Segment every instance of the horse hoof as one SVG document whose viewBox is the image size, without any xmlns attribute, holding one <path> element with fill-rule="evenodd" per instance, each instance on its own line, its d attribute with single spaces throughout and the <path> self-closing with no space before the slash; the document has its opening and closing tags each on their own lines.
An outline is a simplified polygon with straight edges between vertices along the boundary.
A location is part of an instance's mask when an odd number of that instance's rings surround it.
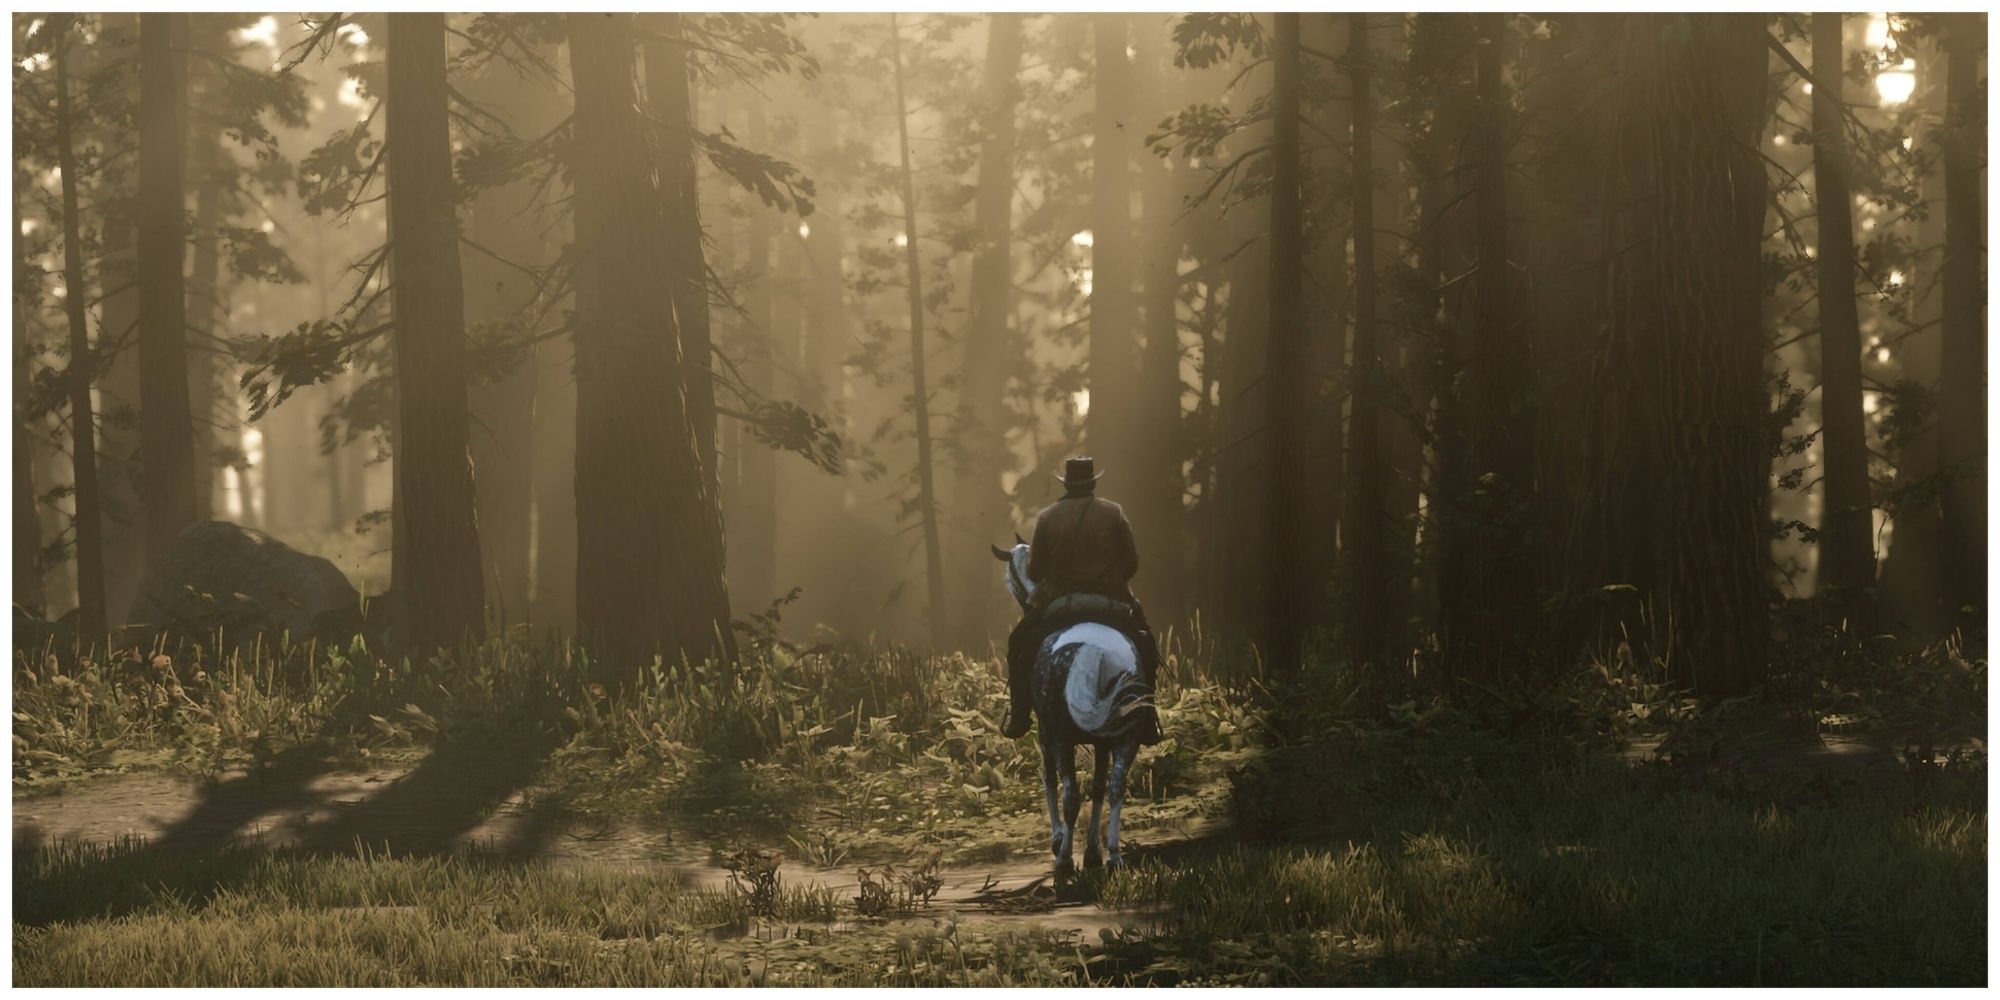
<svg viewBox="0 0 2000 1000">
<path fill-rule="evenodd" d="M 1125 863 L 1121 855 L 1115 854 L 1108 859 L 1106 866 L 1107 871 L 1113 871 L 1125 868 Z"/>
<path fill-rule="evenodd" d="M 1085 853 L 1084 860 L 1084 867 L 1087 869 L 1093 869 L 1101 867 L 1103 863 L 1100 853 L 1094 850 L 1090 850 Z"/>
<path fill-rule="evenodd" d="M 1060 879 L 1067 879 L 1075 874 L 1076 868 L 1073 859 L 1060 858 L 1056 861 L 1054 869 L 1056 876 Z"/>
</svg>

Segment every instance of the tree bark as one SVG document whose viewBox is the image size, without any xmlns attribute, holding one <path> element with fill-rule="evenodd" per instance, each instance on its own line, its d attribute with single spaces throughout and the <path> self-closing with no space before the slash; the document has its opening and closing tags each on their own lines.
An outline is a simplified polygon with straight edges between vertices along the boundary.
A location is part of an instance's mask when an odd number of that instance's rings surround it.
<svg viewBox="0 0 2000 1000">
<path fill-rule="evenodd" d="M 1296 675 L 1301 664 L 1306 602 L 1311 589 L 1310 564 L 1302 547 L 1283 540 L 1303 537 L 1306 527 L 1298 477 L 1290 459 L 1302 452 L 1308 388 L 1305 364 L 1303 253 L 1300 189 L 1300 14 L 1279 12 L 1274 15 L 1270 221 L 1270 276 L 1265 423 L 1273 454 L 1265 469 L 1266 529 L 1280 540 L 1273 546 L 1265 598 L 1269 615 L 1262 635 L 1265 663 L 1278 676 Z M 1368 162 L 1358 149 L 1356 162 Z"/>
<path fill-rule="evenodd" d="M 1372 172 L 1355 170 L 1351 195 L 1354 239 L 1354 275 L 1351 380 L 1354 387 L 1349 425 L 1348 492 L 1343 528 L 1348 650 L 1353 665 L 1387 665 L 1384 588 L 1389 584 L 1385 578 L 1383 476 L 1380 442 L 1379 394 L 1382 368 L 1377 346 L 1374 241 L 1366 235 L 1374 233 Z M 1369 37 L 1365 14 L 1351 13 L 1349 50 L 1353 164 L 1372 164 L 1373 115 L 1370 78 Z"/>
<path fill-rule="evenodd" d="M 1819 535 L 1821 584 L 1861 632 L 1873 632 L 1872 597 L 1875 575 L 1868 455 L 1862 397 L 1861 341 L 1857 307 L 1851 193 L 1843 104 L 1844 74 L 1841 13 L 1819 12 L 1812 14 L 1813 152 L 1817 214 L 1817 296 L 1823 373 L 1820 387 L 1824 465 L 1824 504 Z"/>
<path fill-rule="evenodd" d="M 970 317 L 960 378 L 960 399 L 956 419 L 960 456 L 953 491 L 959 511 L 972 537 L 961 539 L 955 559 L 958 595 L 952 628 L 960 643 L 981 649 L 991 637 L 998 588 L 985 546 L 1011 537 L 1010 503 L 1000 478 L 1013 464 L 1005 443 L 1004 394 L 1009 358 L 1019 351 L 1009 326 L 1012 303 L 1012 209 L 1014 174 L 1016 79 L 1022 52 L 1022 15 L 1018 13 L 989 14 L 982 97 L 981 142 L 974 197 L 974 229 L 977 234 L 970 283 Z"/>
<path fill-rule="evenodd" d="M 686 379 L 674 311 L 666 215 L 670 200 L 660 186 L 650 131 L 639 116 L 631 14 L 571 14 L 567 18 L 576 103 L 572 173 L 578 263 L 576 322 L 576 512 L 578 527 L 577 608 L 586 641 L 610 664 L 612 676 L 631 678 L 659 648 L 670 660 L 732 655 L 728 598 L 723 579 L 720 514 L 706 481 L 686 406 Z"/>
<path fill-rule="evenodd" d="M 1942 499 L 1947 558 L 1944 570 L 1944 592 L 1963 625 L 1979 620 L 1986 607 L 1986 498 L 1984 266 L 1983 257 L 1982 152 L 1986 147 L 1984 86 L 1978 70 L 1986 31 L 1984 15 L 1960 14 L 1947 17 L 1944 40 L 1947 66 L 1944 174 L 1945 192 L 1945 248 L 1943 268 L 1942 374 L 1939 405 L 1941 459 L 1953 478 Z"/>
<path fill-rule="evenodd" d="M 139 94 L 140 196 L 138 218 L 140 457 L 145 549 L 149 557 L 158 557 L 196 517 L 193 417 L 190 409 L 184 272 L 185 225 L 184 137 L 180 106 L 185 96 L 173 51 L 174 20 L 187 14 L 146 13 L 140 15 Z"/>
<path fill-rule="evenodd" d="M 73 115 L 68 82 L 68 66 L 75 25 L 71 19 L 58 34 L 54 57 L 56 97 L 56 137 L 64 225 L 64 302 L 69 331 L 69 394 L 77 586 L 78 646 L 88 648 L 105 636 L 106 620 L 102 512 L 97 479 L 97 457 L 91 385 L 97 360 L 89 338 L 83 270 L 77 168 L 73 139 Z"/>
<path fill-rule="evenodd" d="M 448 119 L 444 14 L 394 14 L 387 16 L 387 189 L 392 278 L 391 301 L 399 394 L 399 431 L 394 467 L 404 547 L 394 552 L 392 572 L 408 612 L 408 637 L 420 653 L 484 635 L 484 591 L 469 444 L 469 414 L 465 357 L 465 320 Z"/>
<path fill-rule="evenodd" d="M 934 484 L 932 446 L 929 421 L 930 400 L 925 365 L 924 316 L 914 182 L 908 133 L 908 108 L 904 91 L 904 76 L 898 18 L 890 14 L 890 33 L 896 92 L 909 303 L 913 392 L 911 404 L 915 419 L 919 490 L 918 501 L 922 520 L 928 600 L 927 615 L 933 647 L 943 649 L 948 640 L 945 596 Z"/>
</svg>

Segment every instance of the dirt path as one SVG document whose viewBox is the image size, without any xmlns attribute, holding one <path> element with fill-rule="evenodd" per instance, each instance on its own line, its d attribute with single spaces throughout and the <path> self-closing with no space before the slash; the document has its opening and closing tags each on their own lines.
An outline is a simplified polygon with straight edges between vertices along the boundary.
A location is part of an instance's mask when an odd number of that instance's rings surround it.
<svg viewBox="0 0 2000 1000">
<path fill-rule="evenodd" d="M 467 846 L 560 863 L 599 863 L 670 872 L 685 886 L 727 890 L 730 876 L 700 845 L 633 824 L 553 829 L 522 807 L 522 793 L 516 790 L 473 818 L 426 795 L 398 793 L 421 780 L 414 768 L 384 767 L 366 771 L 303 774 L 232 772 L 209 782 L 158 774 L 108 776 L 49 793 L 13 797 L 14 844 L 77 840 L 97 843 L 136 837 L 166 848 L 196 849 L 240 842 L 336 850 L 350 848 L 356 838 L 402 850 L 433 850 Z M 1056 884 L 1048 859 L 1036 857 L 939 871 L 942 886 L 924 916 L 1028 923 L 1094 938 L 1099 929 L 1151 925 L 1157 915 L 1099 909 L 1078 886 Z M 819 869 L 788 862 L 780 871 L 786 885 L 827 887 L 849 900 L 859 892 L 855 868 Z M 1177 834 L 1157 830 L 1148 853 L 1181 849 L 1212 830 L 1196 828 Z"/>
</svg>

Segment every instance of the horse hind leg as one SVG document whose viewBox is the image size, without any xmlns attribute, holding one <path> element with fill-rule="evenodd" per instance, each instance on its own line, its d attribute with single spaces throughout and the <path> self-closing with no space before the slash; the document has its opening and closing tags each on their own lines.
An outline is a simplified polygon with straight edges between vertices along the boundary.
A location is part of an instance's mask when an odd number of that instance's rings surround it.
<svg viewBox="0 0 2000 1000">
<path fill-rule="evenodd" d="M 1065 837 L 1058 796 L 1059 769 L 1058 758 L 1060 751 L 1053 741 L 1045 738 L 1040 742 L 1044 790 L 1050 825 L 1051 847 L 1052 855 L 1058 859 L 1063 858 Z"/>
<path fill-rule="evenodd" d="M 1107 749 L 1101 746 L 1096 748 L 1091 785 L 1092 804 L 1084 854 L 1084 864 L 1086 868 L 1097 868 L 1103 863 L 1100 848 L 1100 833 L 1103 828 L 1102 824 L 1107 780 L 1107 767 L 1109 756 Z"/>
<path fill-rule="evenodd" d="M 1066 875 L 1074 871 L 1074 845 L 1077 822 L 1081 805 L 1081 792 L 1077 776 L 1074 746 L 1065 746 L 1059 759 L 1063 791 L 1063 817 L 1061 845 L 1056 858 L 1057 873 Z"/>
<path fill-rule="evenodd" d="M 1135 759 L 1138 748 L 1137 741 L 1129 741 L 1120 745 L 1112 752 L 1108 778 L 1110 805 L 1109 819 L 1105 834 L 1109 867 L 1115 869 L 1124 865 L 1120 840 L 1120 829 L 1122 809 L 1126 794 L 1128 772 Z"/>
</svg>

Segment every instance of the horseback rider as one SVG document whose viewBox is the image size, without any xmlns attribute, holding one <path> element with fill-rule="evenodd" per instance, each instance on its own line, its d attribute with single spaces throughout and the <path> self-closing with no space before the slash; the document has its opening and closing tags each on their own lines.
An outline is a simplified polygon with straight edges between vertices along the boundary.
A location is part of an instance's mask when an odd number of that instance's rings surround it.
<svg viewBox="0 0 2000 1000">
<path fill-rule="evenodd" d="M 1039 512 L 1030 547 L 1026 576 L 1035 585 L 1031 602 L 1008 640 L 1008 670 L 1011 707 L 1003 735 L 1016 739 L 1028 733 L 1033 700 L 1032 683 L 1034 663 L 1041 643 L 1052 630 L 1081 621 L 1096 621 L 1121 629 L 1133 639 L 1139 654 L 1141 675 L 1149 686 L 1154 685 L 1160 653 L 1141 606 L 1128 586 L 1139 565 L 1133 529 L 1120 505 L 1095 495 L 1095 482 L 1101 477 L 1089 456 L 1066 461 L 1063 497 Z M 1158 742 L 1157 723 L 1148 716 L 1141 743 Z"/>
</svg>

